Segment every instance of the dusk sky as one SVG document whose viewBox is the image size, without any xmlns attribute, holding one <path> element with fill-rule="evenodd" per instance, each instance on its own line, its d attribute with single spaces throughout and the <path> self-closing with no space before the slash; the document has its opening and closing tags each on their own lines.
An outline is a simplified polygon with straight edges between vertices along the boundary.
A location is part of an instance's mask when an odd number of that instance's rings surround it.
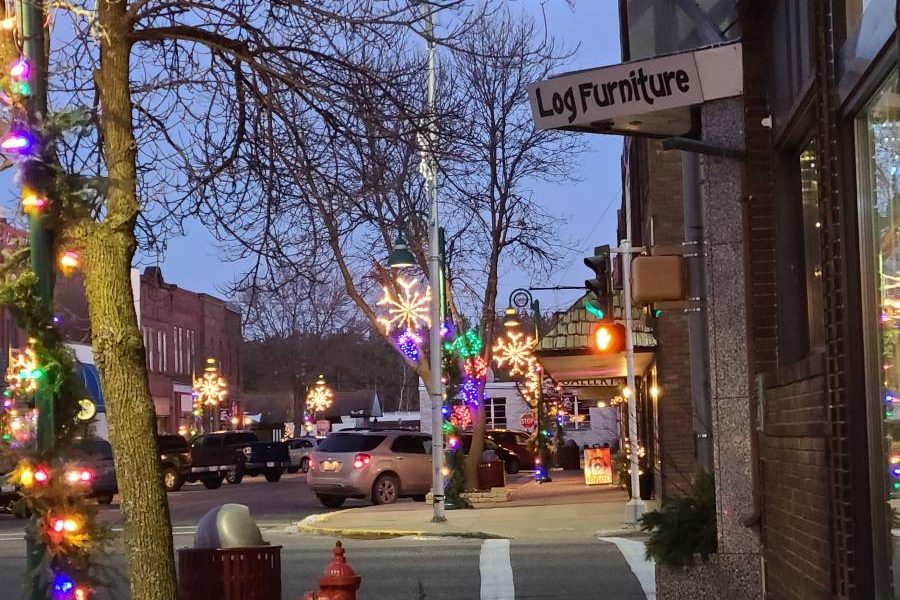
<svg viewBox="0 0 900 600">
<path fill-rule="evenodd" d="M 580 249 L 566 259 L 551 281 L 529 281 L 524 275 L 514 272 L 502 273 L 498 305 L 506 302 L 506 297 L 513 288 L 525 285 L 581 285 L 589 273 L 580 259 L 590 253 L 594 246 L 605 243 L 614 244 L 616 212 L 620 200 L 621 188 L 619 164 L 622 139 L 618 136 L 584 134 L 589 149 L 580 159 L 575 172 L 580 181 L 550 186 L 540 184 L 532 186 L 536 198 L 550 210 L 564 219 L 563 236 L 573 241 Z M 573 12 L 563 0 L 523 0 L 520 5 L 540 18 L 542 5 L 546 13 L 548 31 L 570 47 L 580 45 L 577 53 L 565 70 L 575 70 L 616 63 L 620 60 L 617 3 L 610 0 L 579 1 Z M 146 265 L 160 264 L 166 280 L 188 289 L 220 295 L 220 289 L 236 278 L 241 269 L 239 264 L 222 262 L 220 252 L 211 236 L 199 224 L 193 224 L 187 231 L 188 236 L 170 239 L 166 256 L 158 264 L 156 257 L 141 257 L 138 262 L 141 269 Z M 563 310 L 579 293 L 541 292 L 537 295 L 544 310 Z"/>
</svg>

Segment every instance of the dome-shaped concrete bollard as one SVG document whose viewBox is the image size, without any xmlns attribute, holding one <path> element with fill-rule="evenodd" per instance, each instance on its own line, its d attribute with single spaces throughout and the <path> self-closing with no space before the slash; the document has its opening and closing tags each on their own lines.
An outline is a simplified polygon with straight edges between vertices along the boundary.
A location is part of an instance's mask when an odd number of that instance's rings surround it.
<svg viewBox="0 0 900 600">
<path fill-rule="evenodd" d="M 302 600 L 356 600 L 358 590 L 360 586 L 361 579 L 347 563 L 344 555 L 345 553 L 341 542 L 337 541 L 334 549 L 332 558 L 319 580 L 319 592 L 308 592 L 304 595 Z"/>
</svg>

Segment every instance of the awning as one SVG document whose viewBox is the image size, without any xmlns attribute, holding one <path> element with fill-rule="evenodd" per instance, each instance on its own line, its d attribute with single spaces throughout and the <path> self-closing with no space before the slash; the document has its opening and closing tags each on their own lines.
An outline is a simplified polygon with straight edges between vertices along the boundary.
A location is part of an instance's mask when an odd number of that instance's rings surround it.
<svg viewBox="0 0 900 600">
<path fill-rule="evenodd" d="M 105 412 L 105 404 L 100 382 L 99 374 L 95 365 L 78 362 L 77 367 L 79 370 L 86 390 L 90 398 L 95 404 L 98 412 Z"/>
<path fill-rule="evenodd" d="M 587 350 L 572 350 L 554 351 L 540 350 L 535 353 L 538 357 L 546 372 L 555 380 L 565 385 L 567 381 L 573 381 L 600 378 L 608 379 L 613 378 L 624 378 L 627 374 L 625 353 L 609 354 L 600 354 Z M 634 367 L 635 375 L 639 377 L 652 365 L 655 355 L 654 350 L 636 348 L 634 355 Z"/>
</svg>

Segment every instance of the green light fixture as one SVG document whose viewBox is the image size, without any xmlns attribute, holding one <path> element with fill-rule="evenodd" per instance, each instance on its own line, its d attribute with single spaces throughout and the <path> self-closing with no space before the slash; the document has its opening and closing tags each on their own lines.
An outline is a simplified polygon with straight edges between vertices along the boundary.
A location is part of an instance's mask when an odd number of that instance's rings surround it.
<svg viewBox="0 0 900 600">
<path fill-rule="evenodd" d="M 401 231 L 398 235 L 394 244 L 394 247 L 388 258 L 388 263 L 391 268 L 401 268 L 413 266 L 416 262 L 414 257 L 410 251 Z"/>
</svg>

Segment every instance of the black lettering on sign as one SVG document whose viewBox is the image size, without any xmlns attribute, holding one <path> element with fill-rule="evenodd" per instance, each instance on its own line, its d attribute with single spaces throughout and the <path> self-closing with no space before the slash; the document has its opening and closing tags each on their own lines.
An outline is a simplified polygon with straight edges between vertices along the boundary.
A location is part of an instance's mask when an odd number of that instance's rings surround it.
<svg viewBox="0 0 900 600">
<path fill-rule="evenodd" d="M 688 94 L 692 88 L 691 76 L 685 69 L 665 70 L 647 73 L 641 67 L 629 72 L 627 77 L 608 81 L 598 81 L 586 80 L 563 91 L 556 91 L 548 98 L 544 96 L 547 92 L 538 87 L 535 92 L 538 112 L 541 118 L 565 115 L 569 123 L 574 122 L 580 113 L 587 113 L 593 106 L 603 108 L 620 104 L 624 106 L 631 104 L 654 106 L 656 99 L 669 97 L 675 94 Z"/>
</svg>

